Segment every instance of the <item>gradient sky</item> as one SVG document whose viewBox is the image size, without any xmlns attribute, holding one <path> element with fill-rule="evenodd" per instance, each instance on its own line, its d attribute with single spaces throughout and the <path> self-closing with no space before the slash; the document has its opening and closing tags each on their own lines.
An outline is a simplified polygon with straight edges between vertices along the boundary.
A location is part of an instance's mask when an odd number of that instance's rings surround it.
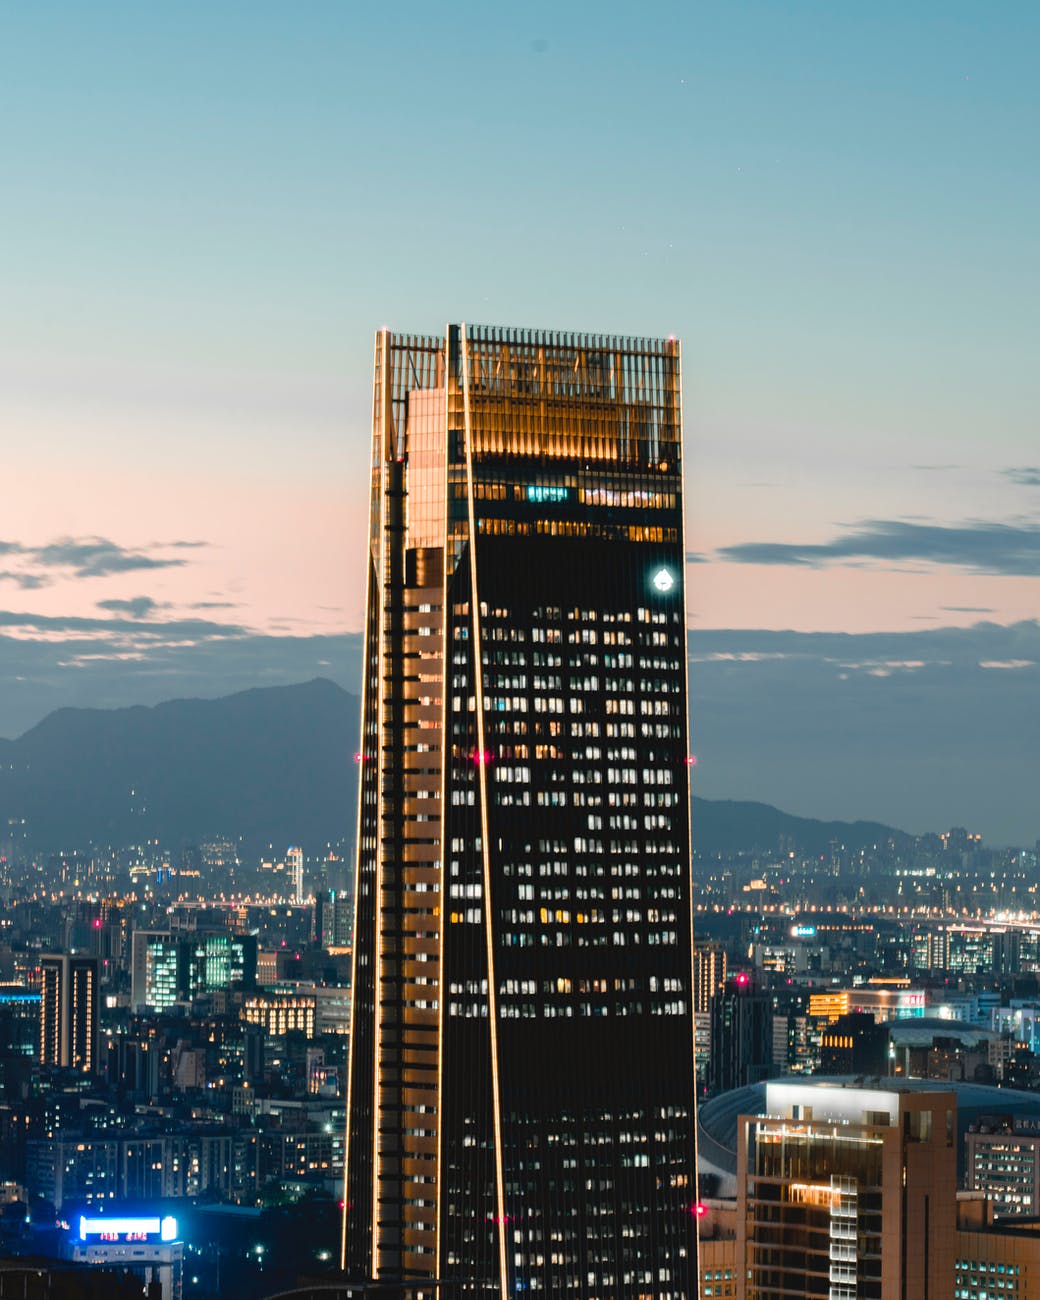
<svg viewBox="0 0 1040 1300">
<path fill-rule="evenodd" d="M 447 319 L 681 336 L 684 345 L 691 628 L 866 635 L 1035 620 L 1040 609 L 1040 296 L 1037 54 L 1040 12 L 1035 4 L 662 3 L 647 11 L 615 3 L 356 6 L 345 2 L 102 3 L 0 7 L 0 285 L 0 438 L 4 451 L 0 571 L 1 734 L 12 734 L 56 702 L 111 703 L 222 687 L 225 678 L 159 673 L 154 654 L 270 638 L 272 679 L 294 676 L 281 651 L 295 637 L 301 674 L 331 639 L 358 629 L 373 329 L 439 332 Z M 1036 703 L 1036 663 L 1014 659 L 1013 673 Z M 862 816 L 883 813 L 881 787 L 864 795 Z M 768 784 L 709 793 L 769 797 Z M 101 691 L 92 670 L 125 664 Z M 825 793 L 799 810 L 831 812 Z"/>
</svg>

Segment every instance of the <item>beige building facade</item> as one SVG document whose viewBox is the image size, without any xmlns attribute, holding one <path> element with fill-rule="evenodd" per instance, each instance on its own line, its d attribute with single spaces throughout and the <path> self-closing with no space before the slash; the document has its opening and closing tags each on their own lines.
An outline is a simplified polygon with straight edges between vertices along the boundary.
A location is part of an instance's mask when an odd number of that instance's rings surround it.
<svg viewBox="0 0 1040 1300">
<path fill-rule="evenodd" d="M 738 1122 L 738 1193 L 735 1248 L 738 1300 L 779 1300 L 803 1296 L 824 1297 L 828 1300 L 953 1300 L 957 1236 L 956 1205 L 956 1102 L 953 1093 L 904 1091 L 894 1088 L 769 1083 L 764 1116 L 742 1116 Z"/>
</svg>

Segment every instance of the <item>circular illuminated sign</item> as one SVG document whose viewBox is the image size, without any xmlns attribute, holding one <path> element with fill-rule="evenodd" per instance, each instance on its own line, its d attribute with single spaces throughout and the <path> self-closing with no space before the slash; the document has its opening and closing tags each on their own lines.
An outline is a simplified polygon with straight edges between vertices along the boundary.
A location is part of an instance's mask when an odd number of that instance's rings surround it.
<svg viewBox="0 0 1040 1300">
<path fill-rule="evenodd" d="M 652 583 L 657 592 L 663 594 L 667 594 L 675 587 L 675 577 L 669 569 L 665 568 L 661 568 L 654 573 L 652 579 Z"/>
</svg>

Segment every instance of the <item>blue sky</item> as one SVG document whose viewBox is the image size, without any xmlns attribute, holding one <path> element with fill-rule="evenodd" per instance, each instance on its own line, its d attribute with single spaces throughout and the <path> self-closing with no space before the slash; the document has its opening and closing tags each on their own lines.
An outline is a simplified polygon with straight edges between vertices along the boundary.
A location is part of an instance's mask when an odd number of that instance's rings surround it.
<svg viewBox="0 0 1040 1300">
<path fill-rule="evenodd" d="M 661 4 L 646 12 L 615 4 L 389 5 L 237 3 L 8 5 L 0 9 L 0 142 L 6 181 L 0 219 L 0 433 L 8 461 L 0 573 L 9 735 L 53 702 L 109 703 L 178 692 L 175 656 L 214 642 L 251 645 L 236 680 L 184 670 L 183 689 L 205 694 L 265 672 L 290 680 L 360 625 L 363 494 L 373 329 L 437 332 L 450 319 L 680 336 L 684 342 L 689 527 L 692 630 L 914 635 L 930 628 L 1021 625 L 1040 611 L 1040 441 L 1037 431 L 1039 116 L 1035 71 L 1040 12 L 1033 4 Z M 771 798 L 767 776 L 740 790 L 704 757 L 702 794 Z M 862 815 L 884 815 L 888 796 L 881 776 L 863 791 Z M 1025 701 L 1036 696 L 1036 664 L 1015 669 Z M 100 538 L 108 563 L 73 562 Z M 828 816 L 839 792 L 822 790 L 813 810 Z M 66 645 L 68 619 L 96 620 Z"/>
</svg>

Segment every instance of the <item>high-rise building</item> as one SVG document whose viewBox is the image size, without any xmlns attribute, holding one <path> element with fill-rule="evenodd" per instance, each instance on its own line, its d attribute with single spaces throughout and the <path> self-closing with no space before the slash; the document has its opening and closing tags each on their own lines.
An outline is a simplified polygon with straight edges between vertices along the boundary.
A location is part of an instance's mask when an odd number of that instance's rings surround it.
<svg viewBox="0 0 1040 1300">
<path fill-rule="evenodd" d="M 33 1061 L 37 1057 L 40 1038 L 39 1024 L 41 999 L 40 994 L 24 986 L 0 982 L 0 1101 L 21 1099 L 28 1095 L 33 1071 Z"/>
<path fill-rule="evenodd" d="M 179 998 L 178 959 L 178 941 L 170 931 L 155 931 L 135 930 L 132 937 L 131 950 L 131 1007 L 136 1011 L 151 1009 L 163 1012 L 174 1004 Z"/>
<path fill-rule="evenodd" d="M 41 957 L 40 1058 L 42 1064 L 56 1065 L 89 1073 L 99 1069 L 99 983 L 98 958 L 89 956 L 46 955 Z"/>
<path fill-rule="evenodd" d="M 711 1054 L 712 1000 L 726 983 L 727 955 L 723 945 L 712 943 L 699 943 L 695 945 L 694 964 L 695 977 L 694 994 L 696 1057 L 696 1071 L 699 1086 L 706 1084 L 710 1068 Z"/>
<path fill-rule="evenodd" d="M 438 1282 L 474 1295 L 561 1294 L 577 1297 L 689 1297 L 696 1291 L 693 991 L 679 344 L 674 342 L 451 326 L 444 339 L 376 336 L 353 982 L 354 1004 L 349 1063 L 344 1261 L 351 1277 Z"/>
<path fill-rule="evenodd" d="M 721 944 L 711 943 L 702 944 L 697 943 L 695 953 L 695 1011 L 699 1013 L 710 1013 L 712 998 L 725 986 L 727 975 L 727 956 L 725 948 Z"/>
<path fill-rule="evenodd" d="M 832 1300 L 888 1300 L 888 1296 L 917 1300 L 953 1300 L 957 1252 L 956 1171 L 956 1100 L 953 1093 L 817 1084 L 768 1083 L 764 1116 L 740 1116 L 738 1127 L 737 1271 L 739 1300 L 773 1300 L 777 1297 L 825 1296 Z"/>
<path fill-rule="evenodd" d="M 711 1051 L 708 1075 L 709 1087 L 715 1094 L 765 1080 L 774 1069 L 772 998 L 768 993 L 757 988 L 749 975 L 743 971 L 728 982 L 724 990 L 713 998 L 711 1017 Z"/>
<path fill-rule="evenodd" d="M 333 948 L 349 948 L 353 938 L 353 905 L 351 895 L 343 889 L 319 890 L 314 899 L 313 939 L 321 946 Z"/>
<path fill-rule="evenodd" d="M 293 903 L 300 904 L 304 901 L 304 892 L 303 869 L 304 864 L 302 848 L 290 846 L 287 852 L 286 860 L 291 878 Z"/>
</svg>

